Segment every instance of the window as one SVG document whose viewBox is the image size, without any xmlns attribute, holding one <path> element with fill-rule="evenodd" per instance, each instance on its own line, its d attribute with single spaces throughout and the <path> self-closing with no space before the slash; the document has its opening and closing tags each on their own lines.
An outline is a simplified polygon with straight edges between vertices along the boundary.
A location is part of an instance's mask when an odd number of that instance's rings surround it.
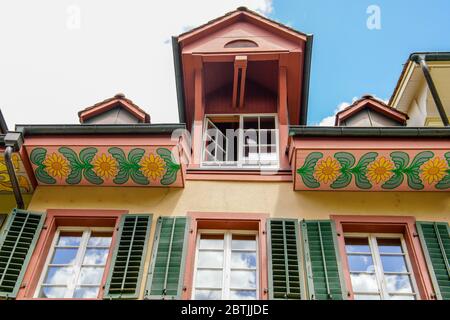
<svg viewBox="0 0 450 320">
<path fill-rule="evenodd" d="M 35 294 L 35 298 L 97 298 L 101 286 L 107 260 L 109 255 L 113 232 L 113 228 L 78 228 L 62 227 L 57 229 Z"/>
<path fill-rule="evenodd" d="M 252 168 L 277 168 L 279 163 L 278 146 L 278 129 L 275 115 L 269 115 L 239 115 L 217 116 L 207 116 L 205 119 L 205 125 L 202 167 L 229 167 Z"/>
<path fill-rule="evenodd" d="M 407 252 L 405 242 L 401 234 L 367 234 L 345 233 L 345 248 L 354 298 L 358 300 L 412 300 L 417 299 L 417 288 Z"/>
<path fill-rule="evenodd" d="M 257 232 L 245 231 L 231 231 L 199 230 L 197 238 L 197 244 L 194 280 L 193 299 L 205 300 L 232 299 L 247 300 L 258 299 L 259 276 L 257 250 L 258 246 L 257 239 Z"/>
</svg>

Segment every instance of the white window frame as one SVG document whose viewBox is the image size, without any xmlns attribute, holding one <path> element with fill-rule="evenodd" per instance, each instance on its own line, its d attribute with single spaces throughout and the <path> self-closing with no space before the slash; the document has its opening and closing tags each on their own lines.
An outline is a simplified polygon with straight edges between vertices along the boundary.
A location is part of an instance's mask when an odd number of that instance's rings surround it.
<svg viewBox="0 0 450 320">
<path fill-rule="evenodd" d="M 58 227 L 53 237 L 52 243 L 49 251 L 34 294 L 34 298 L 40 298 L 39 295 L 45 279 L 52 258 L 61 232 L 81 232 L 82 234 L 78 251 L 73 265 L 75 274 L 71 282 L 67 284 L 67 288 L 64 299 L 75 299 L 73 297 L 80 274 L 83 266 L 83 262 L 87 247 L 87 245 L 92 233 L 99 232 L 111 232 L 111 237 L 113 237 L 114 232 L 114 228 L 106 227 Z M 98 299 L 103 284 L 101 283 L 98 285 L 82 285 L 85 287 L 99 287 L 99 293 L 97 297 Z M 109 248 L 108 257 L 111 255 L 112 251 L 112 241 Z M 45 285 L 45 287 L 61 287 L 61 285 Z M 106 265 L 105 263 L 102 279 L 106 270 Z M 99 264 L 94 267 L 101 267 Z"/>
<path fill-rule="evenodd" d="M 346 238 L 367 238 L 370 251 L 374 265 L 375 271 L 375 275 L 378 287 L 379 288 L 377 293 L 361 292 L 353 291 L 353 295 L 379 295 L 381 300 L 389 300 L 390 296 L 394 295 L 397 296 L 413 297 L 417 300 L 420 300 L 419 292 L 410 260 L 406 244 L 402 234 L 388 233 L 355 233 L 344 233 L 344 242 Z M 384 239 L 400 239 L 403 254 L 408 271 L 403 273 L 397 272 L 391 274 L 408 275 L 410 278 L 413 293 L 389 293 L 387 289 L 387 285 L 382 264 L 380 253 L 378 249 L 377 238 Z M 353 252 L 349 255 L 368 255 L 368 252 L 363 253 Z M 392 256 L 399 256 L 402 254 L 396 253 Z M 347 260 L 348 262 L 348 253 L 345 252 Z M 381 255 L 391 255 L 386 252 Z M 349 265 L 349 277 L 351 273 Z"/>
<path fill-rule="evenodd" d="M 278 122 L 278 114 L 274 113 L 249 113 L 247 114 L 206 114 L 203 123 L 203 136 L 201 155 L 200 168 L 209 169 L 228 168 L 232 169 L 236 168 L 251 169 L 272 169 L 274 170 L 279 169 L 280 159 L 279 125 Z M 212 117 L 234 117 L 239 117 L 238 142 L 238 149 L 237 161 L 205 161 L 205 153 L 207 152 L 205 144 L 206 144 L 208 122 L 212 123 L 215 128 L 215 124 L 209 119 Z M 244 118 L 258 118 L 258 128 L 254 130 L 258 130 L 258 154 L 261 154 L 261 136 L 259 126 L 260 128 L 260 117 L 273 117 L 275 125 L 275 133 L 276 159 L 269 164 L 261 164 L 259 159 L 257 164 L 248 164 L 243 155 L 244 149 L 244 136 L 243 132 Z M 217 142 L 216 145 L 216 153 L 214 157 L 215 159 L 217 155 Z M 225 132 L 224 134 L 226 143 L 228 143 Z M 224 150 L 226 155 L 227 151 L 228 150 Z"/>
<path fill-rule="evenodd" d="M 256 243 L 256 269 L 255 267 L 256 275 L 256 300 L 260 299 L 260 283 L 259 248 L 259 240 L 257 231 L 241 230 L 226 230 L 206 229 L 202 229 L 197 231 L 197 235 L 195 253 L 194 274 L 193 278 L 191 299 L 195 301 L 196 289 L 196 284 L 200 239 L 202 234 L 208 234 L 212 235 L 216 234 L 220 235 L 224 235 L 224 245 L 223 249 L 224 255 L 224 260 L 222 268 L 222 279 L 221 300 L 230 300 L 230 291 L 233 290 L 251 291 L 250 289 L 236 288 L 230 288 L 231 270 L 231 252 L 237 250 L 232 250 L 231 245 L 232 235 L 254 235 Z M 209 268 L 201 268 L 205 270 Z M 204 290 L 212 290 L 208 288 Z"/>
</svg>

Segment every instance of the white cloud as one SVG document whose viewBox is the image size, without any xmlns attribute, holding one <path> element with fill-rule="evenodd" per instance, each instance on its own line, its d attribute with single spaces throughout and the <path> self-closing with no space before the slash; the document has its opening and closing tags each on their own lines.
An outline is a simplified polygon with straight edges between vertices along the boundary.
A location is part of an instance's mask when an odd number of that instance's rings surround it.
<svg viewBox="0 0 450 320">
<path fill-rule="evenodd" d="M 122 92 L 150 114 L 153 122 L 178 122 L 178 118 L 171 41 L 171 37 L 220 16 L 242 5 L 267 16 L 273 9 L 271 0 L 230 0 L 226 1 L 194 0 L 189 1 L 167 0 L 156 3 L 152 1 L 84 0 L 61 0 L 52 4 L 42 1 L 18 0 L 0 2 L 0 29 L 2 48 L 0 52 L 0 74 L 1 108 L 10 127 L 18 123 L 77 123 L 77 111 Z M 79 28 L 67 28 L 69 13 L 67 7 L 79 6 L 80 21 Z"/>
<path fill-rule="evenodd" d="M 318 123 L 312 125 L 319 126 L 334 126 L 335 124 L 335 118 L 337 113 L 343 110 L 348 107 L 352 104 L 357 100 L 361 98 L 359 97 L 353 97 L 352 102 L 343 102 L 339 104 L 336 108 L 333 113 L 333 115 L 324 118 Z M 374 98 L 382 101 L 386 104 L 388 103 L 388 99 L 382 99 L 374 95 L 372 95 Z"/>
</svg>

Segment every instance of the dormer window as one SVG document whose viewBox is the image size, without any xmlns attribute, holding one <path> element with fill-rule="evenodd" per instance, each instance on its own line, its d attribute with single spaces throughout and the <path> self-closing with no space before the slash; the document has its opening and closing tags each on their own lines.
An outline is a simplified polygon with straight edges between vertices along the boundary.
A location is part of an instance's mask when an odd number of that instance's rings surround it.
<svg viewBox="0 0 450 320">
<path fill-rule="evenodd" d="M 248 114 L 244 115 L 208 115 L 205 117 L 204 130 L 202 167 L 213 168 L 221 167 L 257 169 L 255 168 L 278 168 L 279 160 L 278 152 L 279 148 L 278 126 L 276 115 L 270 114 Z"/>
</svg>

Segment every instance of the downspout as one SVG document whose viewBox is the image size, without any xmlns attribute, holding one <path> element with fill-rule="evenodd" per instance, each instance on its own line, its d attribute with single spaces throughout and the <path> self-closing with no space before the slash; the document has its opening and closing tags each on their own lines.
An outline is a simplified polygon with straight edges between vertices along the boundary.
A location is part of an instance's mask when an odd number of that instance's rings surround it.
<svg viewBox="0 0 450 320">
<path fill-rule="evenodd" d="M 22 134 L 15 132 L 8 132 L 5 137 L 5 142 L 6 148 L 4 154 L 5 162 L 10 179 L 14 195 L 18 209 L 25 209 L 23 198 L 20 189 L 18 181 L 12 161 L 12 153 L 19 150 L 22 144 Z"/>
<path fill-rule="evenodd" d="M 303 76 L 302 92 L 301 107 L 300 111 L 299 124 L 302 125 L 307 125 L 307 117 L 309 97 L 310 77 L 311 65 L 312 57 L 313 35 L 307 35 L 307 39 L 306 41 L 304 55 L 305 55 L 303 68 L 304 68 Z"/>
<path fill-rule="evenodd" d="M 446 127 L 450 126 L 446 113 L 441 100 L 438 93 L 430 72 L 429 68 L 426 62 L 427 54 L 414 54 L 410 56 L 410 60 L 418 64 L 421 68 L 428 86 L 432 95 L 433 99 L 438 110 L 440 116 L 443 123 Z"/>
</svg>

